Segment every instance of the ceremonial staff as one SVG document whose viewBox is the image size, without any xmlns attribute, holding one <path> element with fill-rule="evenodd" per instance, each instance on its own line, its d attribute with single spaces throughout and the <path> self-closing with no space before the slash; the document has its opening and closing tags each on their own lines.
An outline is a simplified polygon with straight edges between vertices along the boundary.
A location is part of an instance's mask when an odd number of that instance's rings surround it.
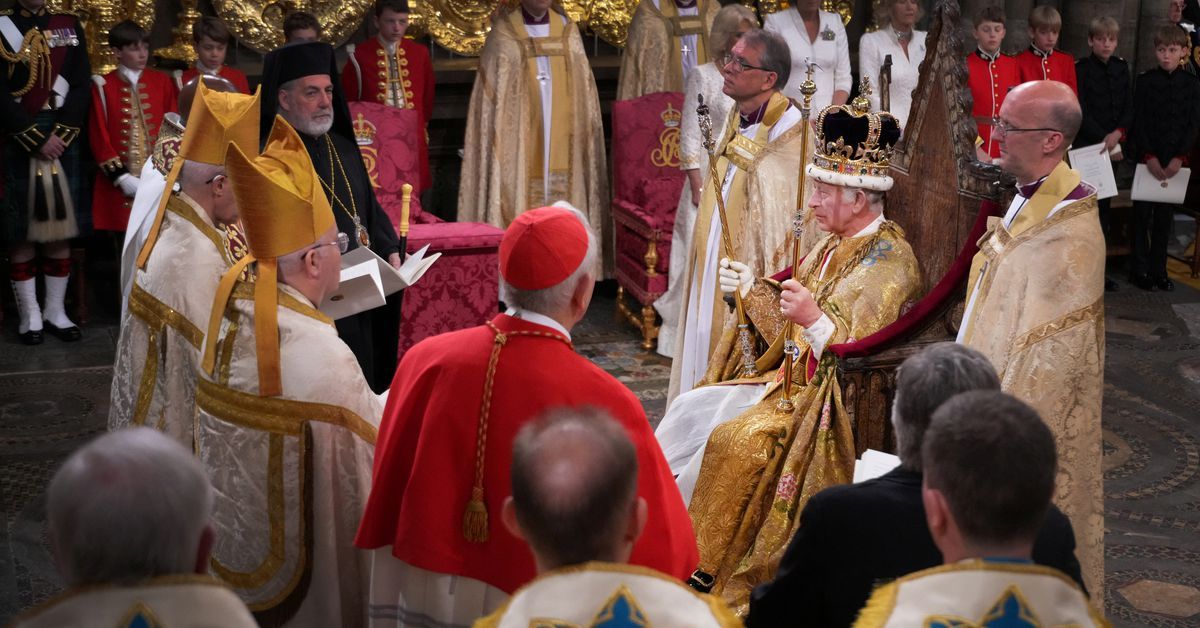
<svg viewBox="0 0 1200 628">
<path fill-rule="evenodd" d="M 809 151 L 809 141 L 812 98 L 817 90 L 813 77 L 816 68 L 815 64 L 809 63 L 806 79 L 799 88 L 803 97 L 801 108 L 802 118 L 802 158 L 800 167 L 797 204 L 793 222 L 792 268 L 791 279 L 799 281 L 799 269 L 804 252 L 800 249 L 804 227 L 807 181 L 806 167 L 810 158 Z M 783 373 L 783 392 L 777 407 L 784 412 L 794 412 L 792 388 L 792 374 L 799 356 L 799 349 L 793 337 L 794 325 L 791 320 L 786 320 L 783 333 L 785 339 Z"/>
<path fill-rule="evenodd" d="M 407 240 L 409 229 L 410 207 L 411 202 L 412 186 L 408 183 L 403 183 L 401 190 L 401 212 L 398 232 L 399 240 L 399 257 L 402 265 L 405 261 L 407 256 Z M 397 297 L 397 311 L 400 318 L 403 319 L 403 303 L 404 291 L 402 290 Z"/>
<path fill-rule="evenodd" d="M 714 186 L 714 195 L 717 205 L 725 253 L 730 260 L 736 259 L 731 239 L 722 190 L 716 164 L 715 143 L 712 136 L 712 121 L 710 111 L 702 95 L 698 94 L 697 116 L 702 133 L 704 146 L 709 156 L 710 175 L 710 184 Z M 737 314 L 739 347 L 741 352 L 743 376 L 756 376 L 757 372 L 753 345 L 749 332 L 749 325 L 739 287 L 734 290 L 735 309 Z"/>
</svg>

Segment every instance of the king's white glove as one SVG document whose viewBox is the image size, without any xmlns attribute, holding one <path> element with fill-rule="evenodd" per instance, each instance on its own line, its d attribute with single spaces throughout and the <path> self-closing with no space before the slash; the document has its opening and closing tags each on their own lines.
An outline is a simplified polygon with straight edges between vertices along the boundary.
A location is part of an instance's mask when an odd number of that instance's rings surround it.
<svg viewBox="0 0 1200 628">
<path fill-rule="evenodd" d="M 740 262 L 726 258 L 721 258 L 719 265 L 719 285 L 722 292 L 726 294 L 732 294 L 735 290 L 739 290 L 741 296 L 745 297 L 753 286 L 754 276 L 748 266 Z"/>
<path fill-rule="evenodd" d="M 121 175 L 116 181 L 117 187 L 127 196 L 131 198 L 135 196 L 141 179 L 133 175 L 127 173 Z"/>
</svg>

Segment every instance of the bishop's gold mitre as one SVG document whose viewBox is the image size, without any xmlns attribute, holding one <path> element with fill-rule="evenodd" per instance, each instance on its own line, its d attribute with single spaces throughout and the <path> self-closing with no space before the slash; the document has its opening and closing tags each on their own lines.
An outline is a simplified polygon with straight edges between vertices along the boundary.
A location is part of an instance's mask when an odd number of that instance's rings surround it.
<svg viewBox="0 0 1200 628">
<path fill-rule="evenodd" d="M 254 320 L 260 396 L 276 396 L 282 393 L 278 322 L 278 258 L 312 245 L 336 223 L 325 192 L 320 188 L 314 168 L 306 148 L 296 131 L 282 118 L 277 116 L 262 154 L 251 158 L 235 143 L 229 143 L 225 165 L 238 206 L 250 253 L 225 273 L 217 289 L 206 336 L 202 370 L 211 374 L 215 365 L 215 347 L 225 309 L 237 278 L 251 261 L 257 261 L 254 289 Z"/>
<path fill-rule="evenodd" d="M 153 225 L 139 254 L 137 262 L 138 266 L 143 268 L 157 240 L 166 207 L 184 162 L 191 161 L 215 165 L 224 164 L 227 147 L 232 144 L 252 151 L 257 147 L 260 110 L 260 92 L 250 96 L 235 92 L 226 92 L 211 90 L 201 80 L 196 87 L 197 91 L 189 112 L 178 154 L 175 158 L 166 179 L 166 185 Z"/>
</svg>

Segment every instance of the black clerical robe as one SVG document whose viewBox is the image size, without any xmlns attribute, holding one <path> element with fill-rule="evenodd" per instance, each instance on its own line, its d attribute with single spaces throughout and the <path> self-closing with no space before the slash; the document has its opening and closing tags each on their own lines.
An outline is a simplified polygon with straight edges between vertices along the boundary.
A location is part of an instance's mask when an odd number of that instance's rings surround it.
<svg viewBox="0 0 1200 628">
<path fill-rule="evenodd" d="M 384 259 L 399 251 L 399 241 L 393 226 L 377 200 L 356 143 L 336 133 L 328 133 L 319 137 L 300 134 L 329 198 L 338 229 L 349 237 L 349 251 L 360 246 L 356 224 L 351 214 L 355 211 L 369 238 L 371 250 Z M 353 350 L 366 378 L 376 392 L 380 392 L 389 386 L 395 370 L 400 316 L 399 292 L 390 297 L 384 306 L 335 321 L 340 338 Z M 331 139 L 335 152 L 331 154 L 327 138 Z"/>
</svg>

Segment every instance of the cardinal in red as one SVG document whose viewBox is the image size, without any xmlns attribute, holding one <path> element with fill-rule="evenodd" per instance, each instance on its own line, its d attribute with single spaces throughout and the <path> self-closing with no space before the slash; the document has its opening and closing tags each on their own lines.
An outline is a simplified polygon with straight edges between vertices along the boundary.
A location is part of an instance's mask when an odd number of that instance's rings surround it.
<svg viewBox="0 0 1200 628">
<path fill-rule="evenodd" d="M 572 208 L 546 207 L 522 213 L 506 231 L 499 250 L 502 294 L 510 309 L 481 326 L 429 338 L 416 345 L 403 358 L 392 384 L 377 440 L 372 487 L 355 545 L 374 551 L 370 602 L 372 619 L 423 616 L 446 624 L 467 624 L 499 607 L 512 592 L 536 576 L 534 560 L 526 545 L 499 521 L 503 502 L 511 494 L 509 475 L 513 441 L 520 428 L 550 409 L 590 407 L 607 412 L 625 427 L 638 452 L 638 493 L 648 504 L 647 524 L 631 555 L 630 563 L 650 567 L 684 581 L 697 565 L 698 553 L 689 515 L 637 397 L 617 380 L 574 351 L 569 330 L 583 317 L 591 298 L 598 245 L 582 214 Z"/>
</svg>

